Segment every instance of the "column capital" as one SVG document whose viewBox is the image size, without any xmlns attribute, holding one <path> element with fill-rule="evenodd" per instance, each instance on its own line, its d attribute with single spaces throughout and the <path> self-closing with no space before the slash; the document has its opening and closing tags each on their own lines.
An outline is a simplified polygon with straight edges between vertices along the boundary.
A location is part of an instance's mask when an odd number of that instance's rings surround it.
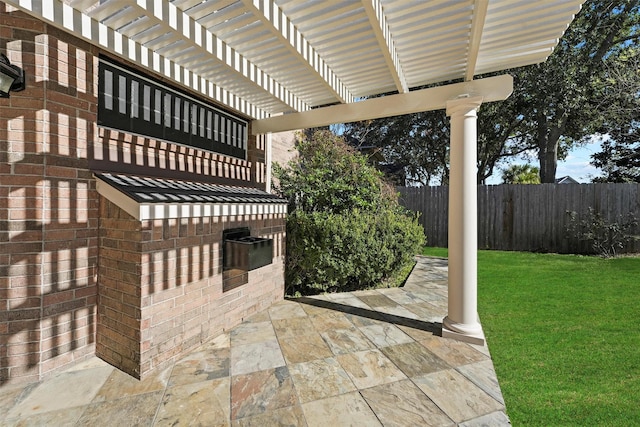
<svg viewBox="0 0 640 427">
<path fill-rule="evenodd" d="M 460 114 L 465 115 L 472 111 L 475 113 L 482 103 L 484 98 L 480 96 L 475 96 L 473 97 L 461 97 L 447 101 L 446 104 L 446 112 L 447 116 L 460 115 Z"/>
</svg>

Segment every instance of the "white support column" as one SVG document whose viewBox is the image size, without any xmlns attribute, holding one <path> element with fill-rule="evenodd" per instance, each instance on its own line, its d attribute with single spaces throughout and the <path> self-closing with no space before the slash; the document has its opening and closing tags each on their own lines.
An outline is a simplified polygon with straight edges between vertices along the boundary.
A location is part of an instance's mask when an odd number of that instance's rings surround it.
<svg viewBox="0 0 640 427">
<path fill-rule="evenodd" d="M 443 337 L 453 338 L 478 344 L 484 344 L 484 335 L 478 319 L 477 308 L 477 141 L 477 110 L 483 101 L 483 97 L 466 97 L 447 102 L 446 107 L 447 115 L 451 117 L 449 199 L 448 249 L 449 254 L 448 273 L 448 314 L 443 321 Z"/>
</svg>

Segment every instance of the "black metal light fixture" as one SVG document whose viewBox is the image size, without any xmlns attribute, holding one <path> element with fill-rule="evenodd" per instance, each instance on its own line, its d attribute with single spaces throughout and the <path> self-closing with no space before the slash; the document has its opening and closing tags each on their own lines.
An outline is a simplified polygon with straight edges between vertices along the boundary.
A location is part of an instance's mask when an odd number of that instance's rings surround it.
<svg viewBox="0 0 640 427">
<path fill-rule="evenodd" d="M 10 63 L 6 55 L 0 53 L 0 98 L 9 98 L 9 91 L 21 91 L 25 89 L 25 74 L 23 69 Z"/>
</svg>

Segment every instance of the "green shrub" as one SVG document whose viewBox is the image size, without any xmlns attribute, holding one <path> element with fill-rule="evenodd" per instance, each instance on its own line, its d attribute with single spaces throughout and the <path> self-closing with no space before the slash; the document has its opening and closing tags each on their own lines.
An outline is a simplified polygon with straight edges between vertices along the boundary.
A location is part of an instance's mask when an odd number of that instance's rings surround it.
<svg viewBox="0 0 640 427">
<path fill-rule="evenodd" d="M 375 286 L 412 260 L 425 242 L 423 231 L 416 217 L 400 206 L 392 187 L 384 181 L 380 172 L 366 163 L 366 159 L 351 148 L 339 137 L 327 131 L 316 132 L 310 139 L 300 139 L 297 145 L 299 156 L 284 168 L 277 166 L 274 172 L 279 181 L 276 187 L 280 194 L 289 200 L 289 215 L 287 221 L 286 285 L 288 294 L 361 289 Z"/>
<path fill-rule="evenodd" d="M 618 252 L 626 248 L 628 244 L 639 238 L 633 234 L 638 226 L 638 221 L 632 211 L 625 215 L 619 215 L 616 221 L 609 222 L 597 211 L 590 206 L 585 214 L 580 220 L 576 211 L 567 211 L 568 221 L 565 231 L 569 237 L 582 241 L 587 241 L 591 244 L 592 253 L 597 254 L 605 258 L 616 256 Z"/>
</svg>

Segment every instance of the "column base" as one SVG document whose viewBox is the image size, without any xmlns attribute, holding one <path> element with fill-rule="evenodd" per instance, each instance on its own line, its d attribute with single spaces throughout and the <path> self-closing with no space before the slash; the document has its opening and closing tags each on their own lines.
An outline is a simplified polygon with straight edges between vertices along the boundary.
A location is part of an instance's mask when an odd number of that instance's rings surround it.
<svg viewBox="0 0 640 427">
<path fill-rule="evenodd" d="M 451 321 L 448 317 L 444 317 L 442 325 L 442 337 L 454 339 L 465 342 L 482 346 L 486 344 L 485 337 L 481 325 L 478 323 L 474 325 L 461 324 Z"/>
</svg>

